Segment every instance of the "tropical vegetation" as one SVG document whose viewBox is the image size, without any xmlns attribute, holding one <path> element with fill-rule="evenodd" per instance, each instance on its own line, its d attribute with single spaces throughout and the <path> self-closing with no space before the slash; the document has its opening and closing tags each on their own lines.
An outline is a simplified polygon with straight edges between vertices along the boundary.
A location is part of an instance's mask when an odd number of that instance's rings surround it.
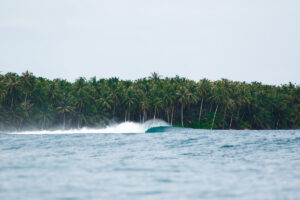
<svg viewBox="0 0 300 200">
<path fill-rule="evenodd" d="M 298 129 L 300 125 L 300 86 L 290 83 L 278 86 L 274 85 L 267 85 L 257 82 L 248 83 L 232 81 L 225 79 L 214 81 L 203 79 L 196 81 L 177 76 L 172 78 L 163 78 L 156 73 L 152 73 L 151 76 L 133 81 L 129 80 L 121 80 L 115 77 L 106 79 L 98 79 L 94 77 L 88 80 L 82 77 L 73 82 L 62 79 L 51 80 L 41 77 L 37 77 L 27 71 L 20 75 L 16 73 L 0 74 L 0 130 L 46 129 L 53 128 L 61 128 L 66 129 L 75 128 L 104 126 L 113 121 L 117 122 L 130 121 L 143 122 L 150 119 L 162 119 L 174 126 L 211 129 Z"/>
</svg>

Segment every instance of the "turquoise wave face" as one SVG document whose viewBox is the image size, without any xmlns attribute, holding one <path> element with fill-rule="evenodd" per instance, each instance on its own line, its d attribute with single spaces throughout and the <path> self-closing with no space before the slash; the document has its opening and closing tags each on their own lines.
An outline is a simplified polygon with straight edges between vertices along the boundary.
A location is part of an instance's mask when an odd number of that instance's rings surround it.
<svg viewBox="0 0 300 200">
<path fill-rule="evenodd" d="M 166 132 L 170 132 L 174 131 L 179 132 L 191 130 L 194 130 L 191 128 L 180 127 L 166 126 L 155 126 L 157 127 L 152 127 L 146 130 L 145 133 L 151 133 Z"/>
<path fill-rule="evenodd" d="M 150 133 L 161 132 L 166 132 L 167 130 L 173 128 L 170 126 L 159 126 L 157 127 L 152 127 L 147 130 L 146 129 L 146 133 Z"/>
</svg>

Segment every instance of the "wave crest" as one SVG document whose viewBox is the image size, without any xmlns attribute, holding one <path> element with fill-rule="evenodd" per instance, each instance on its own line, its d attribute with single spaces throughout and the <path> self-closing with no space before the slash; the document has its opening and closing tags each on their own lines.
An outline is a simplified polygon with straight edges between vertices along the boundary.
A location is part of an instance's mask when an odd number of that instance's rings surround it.
<svg viewBox="0 0 300 200">
<path fill-rule="evenodd" d="M 11 132 L 7 134 L 78 134 L 99 133 L 144 133 L 150 128 L 160 126 L 169 126 L 169 124 L 162 120 L 156 119 L 154 120 L 149 120 L 144 123 L 129 122 L 125 122 L 117 124 L 112 124 L 102 128 L 83 128 L 79 129 L 61 130 L 50 130 L 30 131 Z"/>
</svg>

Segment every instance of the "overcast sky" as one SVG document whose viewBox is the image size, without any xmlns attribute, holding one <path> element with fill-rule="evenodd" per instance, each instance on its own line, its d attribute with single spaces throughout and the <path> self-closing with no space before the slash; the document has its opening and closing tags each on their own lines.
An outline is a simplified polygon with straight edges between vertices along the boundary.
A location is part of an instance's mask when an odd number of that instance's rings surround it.
<svg viewBox="0 0 300 200">
<path fill-rule="evenodd" d="M 271 84 L 300 83 L 300 0 L 104 0 L 0 0 L 0 70 L 3 74 L 9 71 L 20 73 L 28 70 L 39 76 L 43 76 L 51 79 L 59 77 L 73 81 L 80 76 L 89 78 L 95 75 L 99 78 L 116 76 L 122 79 L 135 79 L 147 76 L 154 71 L 164 76 L 171 77 L 177 75 L 196 80 L 203 78 L 214 80 L 222 78 L 249 82 L 256 81 Z"/>
</svg>

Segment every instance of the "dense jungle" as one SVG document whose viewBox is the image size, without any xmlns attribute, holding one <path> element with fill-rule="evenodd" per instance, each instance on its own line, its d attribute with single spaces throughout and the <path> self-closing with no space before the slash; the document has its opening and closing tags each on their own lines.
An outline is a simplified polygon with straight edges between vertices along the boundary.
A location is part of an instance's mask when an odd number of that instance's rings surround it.
<svg viewBox="0 0 300 200">
<path fill-rule="evenodd" d="M 49 80 L 43 77 L 37 77 L 27 71 L 21 74 L 13 73 L 0 74 L 0 130 L 48 129 L 55 128 L 69 129 L 74 128 L 104 126 L 112 122 L 121 122 L 128 121 L 143 122 L 150 119 L 162 119 L 174 126 L 181 126 L 193 128 L 212 129 L 298 129 L 300 125 L 300 86 L 292 83 L 284 84 L 279 86 L 273 85 L 266 85 L 259 82 L 250 83 L 233 81 L 225 79 L 214 81 L 203 79 L 196 81 L 177 76 L 172 78 L 162 77 L 154 72 L 150 76 L 136 80 L 121 80 L 116 77 L 105 79 L 98 79 L 94 76 L 88 80 L 82 77 L 73 82 L 62 79 Z"/>
</svg>

